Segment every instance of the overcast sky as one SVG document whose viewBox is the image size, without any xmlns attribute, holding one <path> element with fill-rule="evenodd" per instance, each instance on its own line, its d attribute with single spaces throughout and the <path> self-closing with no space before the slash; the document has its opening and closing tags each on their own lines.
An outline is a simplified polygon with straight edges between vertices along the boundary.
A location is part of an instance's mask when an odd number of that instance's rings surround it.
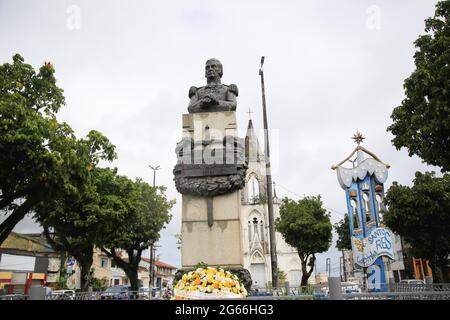
<svg viewBox="0 0 450 320">
<path fill-rule="evenodd" d="M 416 170 L 439 170 L 425 165 L 416 157 L 408 157 L 406 150 L 397 151 L 391 144 L 392 135 L 386 132 L 392 110 L 404 99 L 403 81 L 414 69 L 414 40 L 424 32 L 424 20 L 433 15 L 436 1 L 428 0 L 365 1 L 361 0 L 336 1 L 330 0 L 288 1 L 122 1 L 0 0 L 0 63 L 11 62 L 14 54 L 19 53 L 37 69 L 45 61 L 51 61 L 55 67 L 58 85 L 64 89 L 66 104 L 57 115 L 60 120 L 68 122 L 80 138 L 92 129 L 101 131 L 116 145 L 119 158 L 112 165 L 118 167 L 120 173 L 132 178 L 140 177 L 152 184 L 153 175 L 147 164 L 163 167 L 156 175 L 156 184 L 167 186 L 168 197 L 177 199 L 172 221 L 162 233 L 158 252 L 161 260 L 180 267 L 180 256 L 174 235 L 181 230 L 181 196 L 175 189 L 172 172 L 176 159 L 174 151 L 176 142 L 181 139 L 181 115 L 187 112 L 189 86 L 205 85 L 204 64 L 208 58 L 217 57 L 224 65 L 223 84 L 235 83 L 239 88 L 237 116 L 241 136 L 245 134 L 250 108 L 256 129 L 261 129 L 262 121 L 259 64 L 262 54 L 266 57 L 264 69 L 269 125 L 272 135 L 273 180 L 278 184 L 277 195 L 298 199 L 298 195 L 322 195 L 324 204 L 331 212 L 333 223 L 341 219 L 346 211 L 345 196 L 331 167 L 348 156 L 355 146 L 351 137 L 359 129 L 367 139 L 362 144 L 391 166 L 386 188 L 396 181 L 410 186 Z M 339 272 L 339 257 L 333 244 L 329 252 L 319 255 L 318 270 L 325 271 L 325 258 L 330 256 L 334 274 Z M 19 224 L 15 231 L 26 232 L 37 230 L 28 219 Z"/>
</svg>

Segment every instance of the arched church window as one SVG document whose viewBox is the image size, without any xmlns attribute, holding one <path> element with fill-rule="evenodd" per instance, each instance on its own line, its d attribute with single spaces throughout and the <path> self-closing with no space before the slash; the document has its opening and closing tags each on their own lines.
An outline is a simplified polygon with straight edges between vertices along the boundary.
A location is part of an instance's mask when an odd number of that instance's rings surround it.
<svg viewBox="0 0 450 320">
<path fill-rule="evenodd" d="M 247 191 L 248 199 L 249 203 L 254 204 L 260 203 L 259 202 L 260 191 L 259 188 L 259 182 L 255 175 L 252 175 L 248 181 L 247 184 Z"/>
<path fill-rule="evenodd" d="M 360 228 L 359 217 L 358 209 L 357 205 L 357 201 L 354 199 L 353 198 L 350 202 L 352 207 L 352 215 L 353 229 L 358 229 Z"/>
<path fill-rule="evenodd" d="M 252 240 L 252 226 L 251 221 L 248 221 L 248 239 L 250 243 Z"/>
</svg>

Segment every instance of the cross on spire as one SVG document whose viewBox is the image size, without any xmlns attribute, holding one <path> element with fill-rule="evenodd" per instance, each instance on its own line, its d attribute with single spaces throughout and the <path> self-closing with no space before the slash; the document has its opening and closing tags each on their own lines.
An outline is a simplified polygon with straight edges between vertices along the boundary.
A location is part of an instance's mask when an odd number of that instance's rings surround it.
<svg viewBox="0 0 450 320">
<path fill-rule="evenodd" d="M 249 115 L 249 120 L 251 120 L 251 114 L 253 113 L 249 107 L 249 111 L 247 112 Z"/>
</svg>

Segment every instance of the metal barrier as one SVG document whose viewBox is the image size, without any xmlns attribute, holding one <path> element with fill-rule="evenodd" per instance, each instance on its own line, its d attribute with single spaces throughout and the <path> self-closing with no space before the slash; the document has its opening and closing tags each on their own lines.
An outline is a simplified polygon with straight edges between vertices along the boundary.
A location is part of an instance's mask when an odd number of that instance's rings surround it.
<svg viewBox="0 0 450 320">
<path fill-rule="evenodd" d="M 350 292 L 344 290 L 350 286 L 346 285 L 342 286 L 343 291 L 343 299 L 348 300 L 450 300 L 450 283 L 438 284 L 416 284 L 399 283 L 387 285 L 384 292 L 368 292 L 364 286 L 360 285 L 353 285 Z M 317 287 L 308 286 L 304 287 L 282 287 L 274 288 L 252 292 L 247 298 L 238 300 L 327 300 L 330 298 L 327 291 L 323 292 L 326 286 Z M 170 294 L 163 295 L 161 292 L 154 297 L 150 295 L 148 291 L 127 291 L 113 292 L 103 291 L 101 292 L 85 292 L 50 294 L 45 297 L 45 300 L 167 300 L 171 298 Z M 30 296 L 21 294 L 8 294 L 6 295 L 0 295 L 0 301 L 7 300 L 28 300 Z"/>
<path fill-rule="evenodd" d="M 124 291 L 112 292 L 105 291 L 101 292 L 79 292 L 72 294 L 63 293 L 61 294 L 53 294 L 47 295 L 46 300 L 138 300 L 163 299 L 164 297 L 160 295 L 156 295 L 155 297 L 150 297 L 149 291 Z"/>
<path fill-rule="evenodd" d="M 361 293 L 343 294 L 344 299 L 349 300 L 450 300 L 450 291 L 420 291 L 416 292 L 383 292 Z"/>
<path fill-rule="evenodd" d="M 28 299 L 28 295 L 20 294 L 8 294 L 4 295 L 0 295 L 0 301 L 7 300 L 26 300 Z"/>
</svg>

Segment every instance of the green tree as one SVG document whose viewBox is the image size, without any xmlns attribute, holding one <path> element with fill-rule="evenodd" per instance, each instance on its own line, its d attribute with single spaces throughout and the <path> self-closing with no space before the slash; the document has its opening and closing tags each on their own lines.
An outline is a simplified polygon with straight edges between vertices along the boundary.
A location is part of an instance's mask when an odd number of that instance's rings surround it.
<svg viewBox="0 0 450 320">
<path fill-rule="evenodd" d="M 80 159 L 88 157 L 88 174 L 85 178 L 84 184 L 79 184 L 77 188 L 69 189 L 44 202 L 40 202 L 35 209 L 35 218 L 43 227 L 45 236 L 54 249 L 61 251 L 68 252 L 75 257 L 80 265 L 81 277 L 81 291 L 87 291 L 89 284 L 89 271 L 93 263 L 94 244 L 104 239 L 98 239 L 102 235 L 98 232 L 100 225 L 109 220 L 110 212 L 100 205 L 100 194 L 98 193 L 99 175 L 106 170 L 96 167 L 100 159 L 111 160 L 115 157 L 114 147 L 104 136 L 97 132 L 91 131 L 86 139 L 77 140 L 77 153 Z"/>
<path fill-rule="evenodd" d="M 61 147 L 59 142 L 71 133 L 70 128 L 59 125 L 53 115 L 64 103 L 64 98 L 61 89 L 56 86 L 52 64 L 44 64 L 37 75 L 31 65 L 23 63 L 24 59 L 17 53 L 13 58 L 13 64 L 6 63 L 0 66 L 0 209 L 9 216 L 0 225 L 0 244 L 6 239 L 13 228 L 33 207 L 37 203 L 46 197 L 55 183 L 52 169 L 58 166 L 61 157 L 55 152 L 55 146 Z"/>
<path fill-rule="evenodd" d="M 338 238 L 336 242 L 336 248 L 341 251 L 349 250 L 353 249 L 351 248 L 350 229 L 349 224 L 348 215 L 345 215 L 344 219 L 340 220 L 338 223 L 334 224 L 334 228 L 338 236 Z"/>
<path fill-rule="evenodd" d="M 56 113 L 64 104 L 63 90 L 56 85 L 55 71 L 51 63 L 46 63 L 36 72 L 31 65 L 25 64 L 23 58 L 17 54 L 13 57 L 13 64 L 6 63 L 0 66 L 0 210 L 8 216 L 0 225 L 0 244 L 6 239 L 13 228 L 27 213 L 32 212 L 39 203 L 49 202 L 63 194 L 76 193 L 78 189 L 82 188 L 88 178 L 91 162 L 91 158 L 88 151 L 80 147 L 82 142 L 78 141 L 69 125 L 57 122 Z M 107 157 L 104 153 L 98 158 Z"/>
<path fill-rule="evenodd" d="M 284 284 L 286 281 L 287 277 L 286 273 L 282 270 L 277 270 L 277 272 L 278 276 L 277 276 L 279 284 Z"/>
<path fill-rule="evenodd" d="M 109 194 L 105 200 L 114 206 L 122 207 L 120 211 L 114 211 L 114 218 L 107 223 L 102 224 L 101 234 L 104 241 L 99 244 L 101 250 L 114 260 L 117 265 L 125 272 L 129 279 L 132 290 L 138 290 L 138 269 L 141 258 L 142 251 L 147 249 L 149 245 L 156 242 L 159 238 L 160 231 L 170 221 L 171 217 L 169 213 L 176 200 L 167 200 L 164 187 L 153 187 L 146 183 L 140 180 L 132 181 L 125 177 L 118 176 L 103 185 L 108 190 L 103 190 L 100 194 Z M 127 253 L 127 257 L 120 257 L 119 252 L 123 250 Z"/>
<path fill-rule="evenodd" d="M 92 288 L 95 291 L 104 291 L 108 287 L 109 283 L 108 279 L 106 277 L 100 278 L 102 279 L 97 278 L 94 276 L 95 272 L 95 268 L 91 268 L 90 272 L 89 273 L 89 281 L 88 286 Z"/>
<path fill-rule="evenodd" d="M 286 198 L 283 199 L 280 209 L 280 216 L 276 222 L 276 229 L 281 233 L 287 244 L 297 249 L 301 261 L 302 273 L 301 285 L 306 287 L 308 279 L 314 270 L 315 254 L 327 251 L 330 246 L 332 239 L 332 226 L 329 213 L 322 207 L 322 203 L 320 195 L 316 197 L 306 197 L 297 201 Z"/>
<path fill-rule="evenodd" d="M 435 177 L 435 172 L 431 172 L 424 173 L 416 172 L 413 187 L 399 185 L 396 181 L 389 189 L 385 198 L 385 202 L 388 206 L 388 210 L 384 216 L 384 222 L 391 230 L 398 234 L 406 241 L 411 244 L 415 255 L 429 260 L 435 282 L 449 282 L 448 275 L 446 269 L 447 259 L 450 253 L 450 239 L 449 235 L 450 225 L 450 174 L 446 174 L 441 178 Z"/>
<path fill-rule="evenodd" d="M 414 56 L 416 69 L 404 83 L 406 97 L 399 106 L 394 109 L 391 117 L 394 123 L 386 129 L 394 135 L 392 142 L 397 149 L 404 147 L 408 149 L 410 156 L 417 155 L 429 164 L 441 167 L 442 172 L 450 171 L 450 81 L 450 0 L 437 2 L 435 16 L 425 21 L 425 30 L 427 34 L 420 36 L 414 43 L 417 50 Z"/>
<path fill-rule="evenodd" d="M 338 223 L 334 224 L 334 228 L 338 236 L 338 238 L 336 242 L 336 248 L 341 251 L 342 255 L 342 261 L 344 261 L 343 268 L 345 282 L 346 280 L 345 260 L 344 251 L 347 250 L 351 250 L 351 243 L 350 230 L 348 214 L 346 214 L 343 220 L 342 218 Z"/>
</svg>

